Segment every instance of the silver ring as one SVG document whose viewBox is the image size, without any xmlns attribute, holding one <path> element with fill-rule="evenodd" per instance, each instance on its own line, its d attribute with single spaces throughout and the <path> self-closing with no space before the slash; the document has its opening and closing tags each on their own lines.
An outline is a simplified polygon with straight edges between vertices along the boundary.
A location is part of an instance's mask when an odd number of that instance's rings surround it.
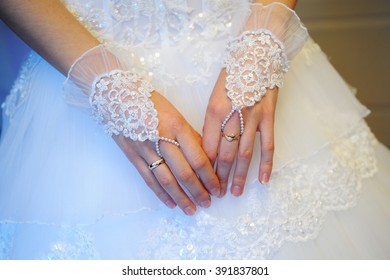
<svg viewBox="0 0 390 280">
<path fill-rule="evenodd" d="M 222 135 L 228 142 L 237 141 L 240 139 L 240 135 L 238 134 L 224 134 L 222 131 Z"/>
<path fill-rule="evenodd" d="M 149 168 L 151 171 L 158 167 L 160 165 L 165 163 L 165 160 L 162 158 L 160 158 L 160 159 L 156 161 L 149 165 Z"/>
</svg>

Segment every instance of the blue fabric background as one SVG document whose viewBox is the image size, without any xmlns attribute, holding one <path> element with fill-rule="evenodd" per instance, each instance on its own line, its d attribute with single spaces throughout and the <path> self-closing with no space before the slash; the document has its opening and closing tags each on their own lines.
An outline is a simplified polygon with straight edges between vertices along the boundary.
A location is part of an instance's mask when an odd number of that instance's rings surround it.
<svg viewBox="0 0 390 280">
<path fill-rule="evenodd" d="M 30 48 L 22 41 L 0 20 L 0 105 L 4 102 L 5 97 L 7 96 L 18 73 L 20 67 L 23 62 L 26 58 L 30 50 Z M 0 130 L 1 132 L 2 120 L 2 114 L 0 114 Z"/>
</svg>

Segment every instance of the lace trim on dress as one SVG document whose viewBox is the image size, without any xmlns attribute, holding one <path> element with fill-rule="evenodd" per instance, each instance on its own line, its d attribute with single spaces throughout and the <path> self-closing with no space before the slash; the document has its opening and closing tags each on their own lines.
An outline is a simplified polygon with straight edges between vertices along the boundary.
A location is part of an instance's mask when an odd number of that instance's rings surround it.
<svg viewBox="0 0 390 280">
<path fill-rule="evenodd" d="M 293 162 L 272 176 L 269 187 L 259 190 L 259 185 L 248 189 L 248 211 L 234 218 L 230 217 L 222 219 L 214 216 L 201 209 L 195 217 L 195 223 L 186 217 L 175 215 L 160 220 L 159 230 L 150 232 L 143 246 L 142 258 L 163 259 L 261 259 L 269 258 L 287 241 L 305 241 L 317 237 L 325 220 L 328 211 L 342 210 L 354 206 L 359 198 L 363 179 L 373 175 L 377 170 L 373 146 L 376 141 L 363 119 L 347 136 L 332 144 L 312 157 Z M 220 239 L 214 239 L 215 243 L 210 243 L 209 236 L 224 236 Z"/>
<path fill-rule="evenodd" d="M 27 98 L 28 88 L 30 84 L 31 78 L 31 73 L 37 64 L 40 60 L 39 56 L 32 52 L 31 52 L 27 59 L 23 64 L 19 72 L 18 76 L 13 85 L 9 94 L 1 106 L 6 117 L 8 117 L 10 122 L 11 122 L 14 114 L 18 107 L 22 105 Z"/>
<path fill-rule="evenodd" d="M 41 259 L 58 260 L 90 259 L 98 259 L 99 257 L 94 243 L 93 237 L 81 227 L 61 227 L 56 234 L 55 241 L 49 243 L 48 251 L 47 251 L 41 255 Z M 18 225 L 6 223 L 0 223 L 0 260 L 13 259 L 13 244 L 15 235 Z M 39 225 L 43 227 L 47 225 Z"/>
<path fill-rule="evenodd" d="M 250 259 L 269 258 L 287 241 L 306 241 L 317 237 L 329 211 L 343 210 L 354 206 L 359 199 L 363 179 L 372 176 L 377 170 L 374 148 L 376 140 L 363 120 L 342 138 L 326 147 L 311 157 L 292 162 L 273 174 L 269 187 L 259 189 L 259 185 L 247 187 L 248 196 L 246 202 L 248 211 L 234 218 L 230 217 L 226 218 L 216 217 L 204 210 L 200 210 L 196 216 L 189 218 L 183 215 L 173 215 L 161 219 L 157 229 L 145 234 L 146 238 L 141 247 L 140 258 L 149 259 Z M 92 236 L 81 227 L 64 227 L 57 241 L 51 244 L 47 259 L 94 259 L 98 257 Z M 8 259 L 11 255 L 16 224 L 0 223 L 0 259 Z M 208 236 L 223 236 L 223 239 L 214 238 L 211 244 Z"/>
<path fill-rule="evenodd" d="M 98 259 L 98 254 L 96 249 L 94 243 L 93 237 L 89 233 L 78 227 L 66 227 L 61 230 L 57 241 L 53 242 L 50 246 L 49 254 L 43 258 L 53 260 L 64 260 L 87 259 Z"/>
</svg>

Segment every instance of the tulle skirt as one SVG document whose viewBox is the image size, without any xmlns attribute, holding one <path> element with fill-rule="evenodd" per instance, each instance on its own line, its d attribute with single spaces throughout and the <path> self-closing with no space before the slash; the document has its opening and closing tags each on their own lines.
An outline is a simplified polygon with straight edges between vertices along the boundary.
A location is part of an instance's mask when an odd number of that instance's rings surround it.
<svg viewBox="0 0 390 280">
<path fill-rule="evenodd" d="M 369 111 L 357 101 L 352 90 L 333 68 L 317 45 L 310 39 L 291 64 L 291 68 L 279 93 L 275 127 L 275 144 L 274 169 L 269 184 L 263 186 L 257 180 L 260 151 L 258 138 L 243 197 L 235 198 L 228 193 L 224 198 L 212 198 L 212 206 L 207 209 L 199 209 L 194 217 L 187 217 L 178 209 L 168 209 L 155 196 L 115 143 L 92 118 L 90 111 L 70 104 L 62 94 L 64 77 L 36 54 L 30 55 L 3 107 L 4 123 L 0 149 L 0 259 L 261 259 L 265 258 L 288 259 L 376 259 L 390 258 L 390 151 L 376 140 L 363 120 Z M 201 131 L 209 96 L 221 68 L 221 51 L 226 42 L 215 40 L 199 53 L 200 59 L 194 62 L 194 50 L 190 45 L 184 48 L 164 47 L 157 49 L 133 49 L 137 56 L 143 58 L 145 73 L 152 77 L 154 86 L 173 103 L 194 128 Z M 149 62 L 158 59 L 159 64 Z"/>
</svg>

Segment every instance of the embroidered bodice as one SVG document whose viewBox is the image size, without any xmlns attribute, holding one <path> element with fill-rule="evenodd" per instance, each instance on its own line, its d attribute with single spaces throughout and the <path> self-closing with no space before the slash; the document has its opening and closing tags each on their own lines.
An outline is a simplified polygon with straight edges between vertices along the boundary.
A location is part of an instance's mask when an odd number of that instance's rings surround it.
<svg viewBox="0 0 390 280">
<path fill-rule="evenodd" d="M 244 4 L 248 2 L 247 0 L 218 0 L 214 1 L 208 0 L 149 0 L 137 1 L 113 0 L 105 1 L 99 0 L 95 1 L 89 0 L 84 1 L 78 0 L 63 0 L 69 10 L 97 37 L 103 42 L 114 41 L 122 46 L 135 45 L 147 45 L 149 48 L 155 45 L 177 44 L 184 40 L 194 41 L 202 39 L 206 40 L 212 38 L 225 35 L 230 32 L 232 18 L 237 11 L 238 4 Z"/>
</svg>

